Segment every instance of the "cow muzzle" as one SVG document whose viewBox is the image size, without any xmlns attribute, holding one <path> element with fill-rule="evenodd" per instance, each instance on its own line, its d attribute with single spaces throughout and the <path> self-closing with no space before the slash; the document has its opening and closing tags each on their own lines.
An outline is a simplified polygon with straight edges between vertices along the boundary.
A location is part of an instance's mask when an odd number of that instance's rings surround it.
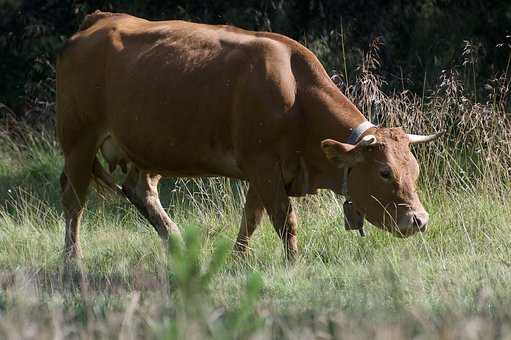
<svg viewBox="0 0 511 340">
<path fill-rule="evenodd" d="M 407 237 L 413 235 L 418 232 L 426 232 L 429 219 L 429 214 L 425 211 L 412 211 L 405 212 L 398 221 L 396 231 L 400 236 Z"/>
</svg>

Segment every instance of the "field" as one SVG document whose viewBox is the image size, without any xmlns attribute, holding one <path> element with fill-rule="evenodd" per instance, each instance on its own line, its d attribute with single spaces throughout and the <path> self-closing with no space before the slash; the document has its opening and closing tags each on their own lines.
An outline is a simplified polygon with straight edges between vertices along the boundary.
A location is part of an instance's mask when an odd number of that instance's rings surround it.
<svg viewBox="0 0 511 340">
<path fill-rule="evenodd" d="M 452 104 L 457 98 L 434 96 L 423 101 L 403 94 L 384 98 L 387 125 L 404 125 L 408 129 L 446 128 L 448 132 L 444 140 L 414 149 L 421 164 L 420 196 L 431 216 L 430 231 L 408 239 L 397 239 L 371 226 L 366 238 L 344 230 L 342 220 L 342 199 L 329 192 L 294 200 L 300 219 L 299 240 L 300 256 L 295 264 L 286 264 L 280 242 L 267 218 L 253 236 L 251 256 L 238 260 L 230 251 L 238 230 L 246 184 L 225 179 L 168 180 L 160 186 L 164 204 L 185 234 L 186 246 L 176 247 L 168 258 L 155 232 L 128 203 L 119 198 L 92 191 L 82 227 L 82 244 L 88 279 L 88 289 L 71 289 L 62 280 L 63 219 L 59 201 L 58 177 L 62 167 L 62 158 L 51 132 L 18 126 L 1 132 L 0 148 L 0 338 L 18 339 L 109 338 L 134 339 L 142 336 L 152 338 L 258 338 L 293 339 L 368 338 L 389 339 L 412 338 L 511 338 L 511 246 L 510 133 L 499 128 L 507 114 L 497 106 L 470 105 L 463 113 Z"/>
<path fill-rule="evenodd" d="M 332 1 L 302 0 L 232 1 L 228 0 L 144 1 L 126 0 L 76 1 L 0 0 L 0 339 L 388 339 L 511 339 L 511 1 Z M 278 32 L 301 42 L 316 55 L 341 91 L 374 123 L 386 127 L 402 126 L 405 132 L 427 134 L 445 130 L 444 137 L 429 144 L 411 147 L 420 164 L 419 195 L 431 217 L 428 232 L 400 240 L 366 223 L 367 237 L 344 229 L 342 210 L 343 198 L 325 190 L 314 196 L 293 199 L 299 219 L 298 239 L 299 255 L 295 263 L 285 263 L 283 248 L 267 216 L 252 238 L 250 256 L 238 259 L 231 251 L 238 232 L 247 184 L 223 178 L 163 180 L 159 188 L 163 205 L 181 229 L 185 243 L 174 243 L 168 255 L 154 230 L 125 199 L 91 188 L 81 230 L 86 282 L 80 287 L 65 279 L 63 258 L 64 230 L 59 183 L 63 159 L 54 137 L 56 58 L 68 38 L 78 29 L 86 14 L 97 10 L 129 13 L 152 20 L 178 19 L 213 24 L 228 24 L 252 30 Z"/>
<path fill-rule="evenodd" d="M 281 244 L 268 219 L 264 219 L 251 241 L 251 254 L 242 260 L 230 253 L 239 227 L 246 183 L 219 178 L 166 180 L 160 186 L 162 201 L 184 234 L 185 246 L 173 246 L 167 255 L 153 229 L 126 200 L 92 189 L 82 225 L 82 245 L 88 285 L 77 290 L 63 280 L 63 258 L 64 230 L 58 180 L 63 161 L 51 127 L 29 127 L 17 121 L 5 120 L 0 128 L 0 339 L 136 338 L 177 339 L 246 339 L 334 339 L 401 339 L 416 338 L 511 339 L 511 130 L 509 126 L 509 75 L 507 71 L 489 82 L 490 91 L 483 102 L 470 90 L 474 74 L 471 62 L 443 74 L 438 89 L 419 96 L 406 91 L 386 95 L 381 90 L 385 82 L 377 76 L 378 59 L 371 52 L 364 58 L 358 77 L 349 84 L 340 84 L 343 90 L 372 121 L 387 126 L 400 126 L 411 133 L 447 130 L 442 140 L 412 148 L 421 165 L 420 196 L 431 217 L 429 232 L 407 239 L 399 239 L 368 225 L 369 235 L 365 238 L 344 230 L 341 198 L 325 190 L 318 195 L 294 199 L 300 222 L 298 233 L 300 255 L 294 264 L 285 263 Z M 321 56 L 325 53 L 319 43 L 314 52 Z"/>
</svg>

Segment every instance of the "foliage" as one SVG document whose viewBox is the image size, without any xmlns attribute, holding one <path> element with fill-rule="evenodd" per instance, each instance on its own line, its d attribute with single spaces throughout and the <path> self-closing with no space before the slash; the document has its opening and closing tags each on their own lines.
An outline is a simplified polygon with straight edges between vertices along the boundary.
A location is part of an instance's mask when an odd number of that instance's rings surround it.
<svg viewBox="0 0 511 340">
<path fill-rule="evenodd" d="M 170 265 L 169 278 L 172 293 L 176 299 L 176 317 L 170 323 L 165 337 L 169 339 L 198 338 L 229 339 L 246 338 L 262 326 L 261 321 L 255 312 L 255 308 L 262 288 L 262 281 L 260 275 L 252 272 L 248 277 L 245 291 L 241 293 L 239 306 L 233 307 L 228 311 L 216 311 L 212 307 L 212 291 L 210 287 L 214 278 L 219 275 L 230 250 L 230 242 L 224 239 L 218 242 L 213 248 L 213 252 L 206 256 L 211 259 L 205 266 L 202 261 L 200 234 L 193 228 L 185 230 L 184 241 L 174 237 L 171 242 L 169 256 Z M 214 318 L 210 317 L 215 314 Z"/>
<path fill-rule="evenodd" d="M 156 0 L 147 1 L 95 0 L 76 1 L 70 0 L 2 0 L 0 4 L 0 102 L 5 105 L 0 112 L 34 120 L 45 121 L 50 120 L 54 98 L 55 57 L 66 38 L 76 31 L 85 14 L 97 9 L 124 12 L 154 20 L 171 19 L 182 19 L 215 24 L 230 24 L 249 29 L 268 30 L 288 35 L 304 43 L 316 52 L 330 73 L 338 69 L 348 81 L 352 77 L 372 42 L 378 38 L 381 43 L 381 66 L 378 71 L 387 81 L 386 87 L 389 92 L 407 89 L 417 94 L 428 93 L 439 85 L 437 81 L 442 71 L 451 69 L 462 62 L 465 56 L 472 58 L 471 85 L 474 94 L 485 97 L 489 95 L 484 87 L 493 75 L 503 73 L 508 68 L 511 19 L 511 2 L 504 0 L 481 1 L 469 0 L 465 2 L 429 0 L 400 1 L 290 0 L 241 1 L 227 0 L 217 1 L 183 0 L 169 2 Z M 469 47 L 471 53 L 461 55 Z"/>
</svg>

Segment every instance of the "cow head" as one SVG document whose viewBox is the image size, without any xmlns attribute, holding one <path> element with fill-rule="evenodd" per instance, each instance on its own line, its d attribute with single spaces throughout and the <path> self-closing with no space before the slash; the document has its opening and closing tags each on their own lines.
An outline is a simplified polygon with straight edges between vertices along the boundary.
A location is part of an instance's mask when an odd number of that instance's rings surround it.
<svg viewBox="0 0 511 340">
<path fill-rule="evenodd" d="M 416 182 L 419 175 L 419 167 L 415 158 L 411 152 L 409 145 L 413 143 L 422 143 L 436 139 L 441 133 L 429 136 L 408 135 L 400 128 L 378 128 L 374 133 L 363 137 L 356 145 L 346 144 L 330 139 L 324 140 L 321 144 L 323 151 L 328 159 L 339 167 L 350 169 L 347 175 L 347 192 L 352 202 L 353 208 L 375 226 L 391 232 L 396 236 L 405 237 L 412 235 L 418 231 L 425 232 L 428 221 L 428 215 L 420 201 L 416 189 Z"/>
</svg>

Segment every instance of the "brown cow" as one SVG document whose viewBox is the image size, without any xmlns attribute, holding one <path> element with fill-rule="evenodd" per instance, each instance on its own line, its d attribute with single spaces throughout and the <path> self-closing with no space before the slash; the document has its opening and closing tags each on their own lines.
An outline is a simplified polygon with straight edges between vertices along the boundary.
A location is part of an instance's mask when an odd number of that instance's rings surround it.
<svg viewBox="0 0 511 340">
<path fill-rule="evenodd" d="M 409 143 L 430 141 L 437 136 L 409 136 L 399 128 L 378 128 L 369 123 L 357 109 L 335 86 L 314 54 L 297 42 L 279 34 L 247 31 L 229 26 L 216 26 L 177 21 L 152 22 L 124 14 L 96 12 L 87 16 L 79 31 L 70 38 L 58 59 L 57 72 L 57 134 L 64 153 L 65 165 L 61 179 L 63 204 L 66 223 L 65 251 L 70 258 L 80 256 L 79 227 L 88 188 L 92 178 L 97 177 L 117 189 L 108 173 L 102 168 L 96 156 L 100 147 L 113 170 L 118 164 L 130 170 L 121 190 L 148 219 L 164 240 L 170 233 L 179 234 L 179 230 L 164 211 L 158 198 L 157 185 L 161 176 L 223 176 L 248 180 L 249 184 L 241 226 L 235 248 L 243 253 L 265 209 L 284 244 L 288 256 L 293 257 L 297 251 L 297 219 L 288 197 L 314 193 L 322 187 L 350 197 L 345 209 L 348 224 L 359 229 L 364 219 L 399 236 L 407 236 L 426 229 L 428 216 L 419 199 L 414 186 L 420 169 L 409 148 Z"/>
</svg>

